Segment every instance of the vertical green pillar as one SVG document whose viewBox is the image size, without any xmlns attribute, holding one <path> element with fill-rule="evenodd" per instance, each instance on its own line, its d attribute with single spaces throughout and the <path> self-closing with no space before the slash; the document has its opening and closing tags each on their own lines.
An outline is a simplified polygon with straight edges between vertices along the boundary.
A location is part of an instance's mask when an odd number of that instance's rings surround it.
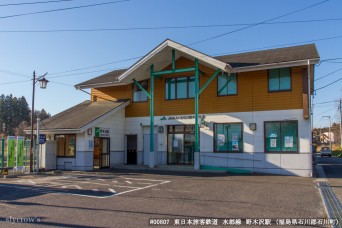
<svg viewBox="0 0 342 228">
<path fill-rule="evenodd" d="M 174 73 L 175 69 L 175 51 L 176 50 L 172 49 L 172 70 Z"/>
<path fill-rule="evenodd" d="M 1 140 L 1 167 L 4 167 L 4 154 L 5 144 L 5 140 L 3 137 Z"/>
<path fill-rule="evenodd" d="M 154 65 L 151 65 L 150 69 L 151 73 L 150 78 L 150 147 L 149 162 L 149 166 L 150 168 L 154 168 Z"/>
<path fill-rule="evenodd" d="M 200 168 L 200 162 L 199 143 L 199 122 L 198 124 L 199 110 L 199 76 L 198 63 L 198 59 L 195 59 L 195 142 L 194 161 L 194 170 L 199 170 Z"/>
</svg>

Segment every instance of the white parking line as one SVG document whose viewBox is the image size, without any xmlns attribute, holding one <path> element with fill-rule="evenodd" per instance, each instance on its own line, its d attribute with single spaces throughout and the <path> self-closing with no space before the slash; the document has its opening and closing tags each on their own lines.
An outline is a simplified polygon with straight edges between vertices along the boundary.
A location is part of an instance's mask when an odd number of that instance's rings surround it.
<svg viewBox="0 0 342 228">
<path fill-rule="evenodd" d="M 99 181 L 106 181 L 103 179 L 96 179 Z"/>
<path fill-rule="evenodd" d="M 60 187 L 62 188 L 75 187 L 78 189 L 83 189 L 83 188 L 77 185 L 67 185 Z"/>
<path fill-rule="evenodd" d="M 33 184 L 37 184 L 36 183 L 30 180 L 27 181 L 31 183 Z"/>
<path fill-rule="evenodd" d="M 143 182 L 139 183 L 140 182 L 136 183 L 139 184 L 148 185 L 153 183 L 141 183 Z"/>
<path fill-rule="evenodd" d="M 78 182 L 81 183 L 92 184 L 105 186 L 109 186 L 109 184 L 104 184 L 93 182 L 85 182 L 81 181 L 83 182 Z"/>
<path fill-rule="evenodd" d="M 117 192 L 113 189 L 108 189 L 110 192 L 115 193 Z"/>
<path fill-rule="evenodd" d="M 140 187 L 113 185 L 111 186 L 116 187 L 128 188 L 129 190 L 117 193 L 114 189 L 108 187 L 108 195 L 102 196 L 90 195 L 75 193 L 69 192 L 59 191 L 56 189 L 45 189 L 49 187 L 48 186 L 40 187 L 37 185 L 25 185 L 21 187 L 19 186 L 11 186 L 11 188 L 14 188 L 26 190 L 30 190 L 37 191 L 43 193 L 50 194 L 67 195 L 71 195 L 85 197 L 102 199 L 124 194 L 140 190 L 146 189 L 160 185 L 165 184 L 171 182 L 169 181 L 163 180 L 147 179 L 131 178 L 121 177 L 123 178 L 131 180 L 141 180 L 153 182 L 160 182 L 146 186 Z M 106 184 L 102 184 L 90 182 L 85 182 L 81 181 L 77 183 L 85 183 L 101 185 L 105 185 L 109 187 L 110 185 Z M 9 186 L 5 184 L 0 184 L 0 188 L 1 186 L 9 188 Z M 62 188 L 66 188 L 71 185 L 65 185 L 66 183 L 63 184 Z M 92 191 L 96 192 L 100 192 L 99 191 L 98 189 L 92 189 Z M 77 187 L 82 188 L 77 185 L 72 185 Z M 116 183 L 118 182 L 116 181 L 112 181 L 112 182 Z M 35 184 L 35 182 L 31 181 L 30 180 L 31 184 L 32 182 Z M 144 184 L 148 184 L 150 183 L 146 183 Z"/>
<path fill-rule="evenodd" d="M 147 179 L 133 178 L 123 177 L 124 179 L 135 180 L 151 181 L 155 181 L 158 182 L 156 181 L 160 182 L 164 180 Z"/>
<path fill-rule="evenodd" d="M 141 188 L 139 187 L 125 186 L 116 185 L 112 185 L 115 187 L 119 187 L 128 188 L 132 188 L 136 189 L 137 188 Z"/>
<path fill-rule="evenodd" d="M 129 181 L 125 181 L 126 183 L 131 184 L 133 183 Z"/>
<path fill-rule="evenodd" d="M 164 182 L 154 184 L 152 185 L 147 186 L 139 188 L 126 191 L 115 194 L 117 195 L 115 196 L 124 194 L 135 191 L 149 188 L 159 185 L 165 184 L 171 182 L 169 181 L 162 181 Z"/>
</svg>

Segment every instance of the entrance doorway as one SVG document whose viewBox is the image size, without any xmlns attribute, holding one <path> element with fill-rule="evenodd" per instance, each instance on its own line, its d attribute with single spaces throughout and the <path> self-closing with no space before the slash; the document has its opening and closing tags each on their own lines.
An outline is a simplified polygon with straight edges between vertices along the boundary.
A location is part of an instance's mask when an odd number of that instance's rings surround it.
<svg viewBox="0 0 342 228">
<path fill-rule="evenodd" d="M 111 139 L 107 138 L 94 137 L 94 169 L 99 168 L 109 168 L 110 164 L 110 140 Z"/>
<path fill-rule="evenodd" d="M 194 125 L 173 125 L 168 127 L 168 164 L 176 164 L 191 165 L 193 164 L 195 143 Z"/>
<path fill-rule="evenodd" d="M 127 135 L 127 153 L 126 151 L 127 159 L 127 164 L 137 164 L 137 135 Z"/>
</svg>

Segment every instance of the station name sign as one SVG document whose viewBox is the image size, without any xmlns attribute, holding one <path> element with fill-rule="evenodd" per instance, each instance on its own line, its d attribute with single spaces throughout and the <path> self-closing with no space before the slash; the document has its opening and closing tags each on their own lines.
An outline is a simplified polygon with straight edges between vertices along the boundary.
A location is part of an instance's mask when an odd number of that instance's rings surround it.
<svg viewBox="0 0 342 228">
<path fill-rule="evenodd" d="M 110 129 L 108 128 L 101 128 L 95 127 L 95 137 L 110 137 Z"/>
<path fill-rule="evenodd" d="M 181 116 L 165 116 L 160 119 L 162 120 L 175 120 L 190 119 L 195 119 L 195 115 L 185 115 Z M 201 119 L 205 119 L 205 115 L 199 115 L 200 120 Z"/>
</svg>

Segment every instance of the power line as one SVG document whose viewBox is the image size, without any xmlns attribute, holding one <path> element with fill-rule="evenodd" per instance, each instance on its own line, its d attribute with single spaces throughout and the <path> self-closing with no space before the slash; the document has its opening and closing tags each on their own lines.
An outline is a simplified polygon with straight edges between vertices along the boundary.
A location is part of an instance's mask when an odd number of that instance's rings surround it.
<svg viewBox="0 0 342 228">
<path fill-rule="evenodd" d="M 264 47 L 257 48 L 251 49 L 247 49 L 238 51 L 215 54 L 213 54 L 218 56 L 218 55 L 234 53 L 241 52 L 253 51 L 263 49 L 264 49 L 287 46 L 298 44 L 308 43 L 316 41 L 323 41 L 331 39 L 342 38 L 342 36 L 336 36 L 332 37 L 329 37 L 311 40 L 304 41 L 292 43 L 282 44 Z M 85 67 L 69 70 L 58 72 L 53 73 L 49 73 L 49 75 L 54 75 L 72 72 L 88 69 L 95 68 L 108 65 L 124 62 L 142 58 L 144 55 L 140 56 L 138 56 L 130 58 L 118 60 L 115 61 L 102 64 Z M 342 58 L 334 58 L 330 59 L 326 59 L 321 61 L 320 63 L 325 62 L 326 60 L 326 62 L 337 59 L 342 59 Z M 80 74 L 93 73 L 97 71 L 92 71 L 90 72 L 78 73 Z M 99 70 L 99 72 L 102 71 L 107 71 L 105 70 Z M 120 69 L 124 68 L 126 67 L 122 67 Z M 69 74 L 72 75 L 76 75 L 74 74 Z M 116 69 L 112 69 L 110 70 L 114 70 Z"/>
<path fill-rule="evenodd" d="M 49 77 L 49 79 L 52 78 L 64 77 L 78 75 L 86 74 L 91 73 L 106 71 L 112 71 L 116 69 L 104 69 L 102 70 L 98 70 L 85 72 L 77 73 L 63 75 L 53 76 L 54 77 Z"/>
<path fill-rule="evenodd" d="M 170 26 L 148 27 L 143 27 L 121 28 L 103 28 L 81 29 L 61 29 L 39 30 L 0 30 L 1 33 L 46 33 L 67 32 L 91 32 L 114 31 L 122 31 L 145 30 L 155 30 L 174 29 L 178 29 L 201 28 L 207 28 L 228 27 L 243 26 L 250 25 L 254 25 L 250 23 L 238 23 L 236 24 L 225 24 L 203 25 L 199 25 L 177 26 Z M 335 18 L 331 19 L 324 19 L 302 20 L 291 21 L 273 22 L 265 23 L 262 25 L 274 25 L 281 24 L 304 23 L 318 22 L 335 21 L 342 21 L 342 18 Z"/>
<path fill-rule="evenodd" d="M 339 102 L 339 100 L 334 100 L 330 101 L 328 101 L 317 103 L 315 103 L 312 105 L 323 104 L 336 102 Z"/>
<path fill-rule="evenodd" d="M 315 89 L 315 91 L 325 88 L 341 80 L 342 80 L 342 76 L 341 78 L 335 81 L 328 84 L 317 89 Z"/>
<path fill-rule="evenodd" d="M 64 11 L 68 10 L 84 8 L 89 7 L 91 7 L 105 5 L 118 3 L 130 1 L 131 0 L 121 0 L 119 1 L 115 1 L 100 3 L 87 5 L 77 6 L 73 7 L 63 8 L 48 10 L 34 12 L 26 13 L 11 15 L 4 16 L 0 17 L 0 19 L 3 19 L 17 17 L 31 15 L 47 13 L 55 12 L 60 11 Z"/>
<path fill-rule="evenodd" d="M 28 82 L 32 80 L 25 80 L 23 81 L 16 81 L 12 82 L 2 83 L 0 85 L 4 85 L 15 84 L 19 83 Z"/>
<path fill-rule="evenodd" d="M 228 32 L 211 37 L 198 41 L 190 43 L 189 45 L 192 45 L 215 39 L 220 37 L 224 36 L 237 32 L 253 27 L 263 24 L 264 24 L 271 21 L 287 16 L 300 12 L 313 7 L 320 5 L 329 1 L 331 0 L 326 0 L 321 2 L 320 2 L 298 10 L 293 11 L 289 13 L 284 14 L 280 16 L 275 17 L 261 22 L 250 25 L 245 27 Z"/>
<path fill-rule="evenodd" d="M 313 81 L 317 81 L 322 79 L 335 73 L 342 70 L 342 68 L 340 68 L 336 70 L 323 76 L 316 79 Z"/>
<path fill-rule="evenodd" d="M 328 112 L 334 109 L 335 108 L 337 108 L 335 106 L 331 108 L 328 110 L 323 111 L 325 112 L 321 112 L 318 114 L 314 116 L 319 116 Z"/>
<path fill-rule="evenodd" d="M 340 36 L 329 37 L 311 40 L 303 41 L 292 43 L 282 44 L 264 47 L 256 48 L 252 49 L 248 49 L 237 51 L 232 52 L 218 53 L 214 54 L 214 56 L 217 56 L 225 54 L 229 54 L 233 53 L 253 51 L 257 50 L 261 50 L 271 48 L 288 46 L 298 44 L 308 43 L 313 42 L 322 41 L 339 38 L 342 38 L 342 35 Z M 119 60 L 107 63 L 97 65 L 86 67 L 75 69 L 59 72 L 48 74 L 51 75 L 59 74 L 77 71 L 87 69 L 95 68 L 99 67 L 113 64 L 117 63 L 124 62 L 136 59 L 142 58 L 144 55 L 140 56 L 138 56 L 130 58 L 124 59 Z"/>
<path fill-rule="evenodd" d="M 62 2 L 66 2 L 75 1 L 73 0 L 53 0 L 51 1 L 47 1 L 41 2 L 43 1 L 35 2 L 29 2 L 17 3 L 1 4 L 0 7 L 13 6 L 31 5 L 38 4 L 56 3 Z"/>
<path fill-rule="evenodd" d="M 99 67 L 113 64 L 117 63 L 124 62 L 136 59 L 143 57 L 144 56 L 136 56 L 138 57 L 134 57 L 126 59 L 119 60 L 107 63 L 96 65 L 88 67 L 86 67 L 70 70 L 58 72 L 49 74 L 50 75 L 54 75 L 59 74 L 72 72 L 82 70 L 93 68 L 95 68 Z"/>
<path fill-rule="evenodd" d="M 328 62 L 332 60 L 337 60 L 342 59 L 342 58 L 333 58 L 329 59 L 326 59 L 321 61 L 317 64 L 315 65 L 318 66 L 322 63 L 327 61 Z"/>
<path fill-rule="evenodd" d="M 57 84 L 70 87 L 70 86 L 73 87 L 75 86 L 68 84 L 59 82 L 53 81 L 50 80 L 49 82 L 56 84 Z"/>
<path fill-rule="evenodd" d="M 18 73 L 17 73 L 10 71 L 2 69 L 0 69 L 1 74 L 2 73 L 5 73 L 18 76 L 21 77 L 29 78 L 29 76 Z"/>
</svg>

